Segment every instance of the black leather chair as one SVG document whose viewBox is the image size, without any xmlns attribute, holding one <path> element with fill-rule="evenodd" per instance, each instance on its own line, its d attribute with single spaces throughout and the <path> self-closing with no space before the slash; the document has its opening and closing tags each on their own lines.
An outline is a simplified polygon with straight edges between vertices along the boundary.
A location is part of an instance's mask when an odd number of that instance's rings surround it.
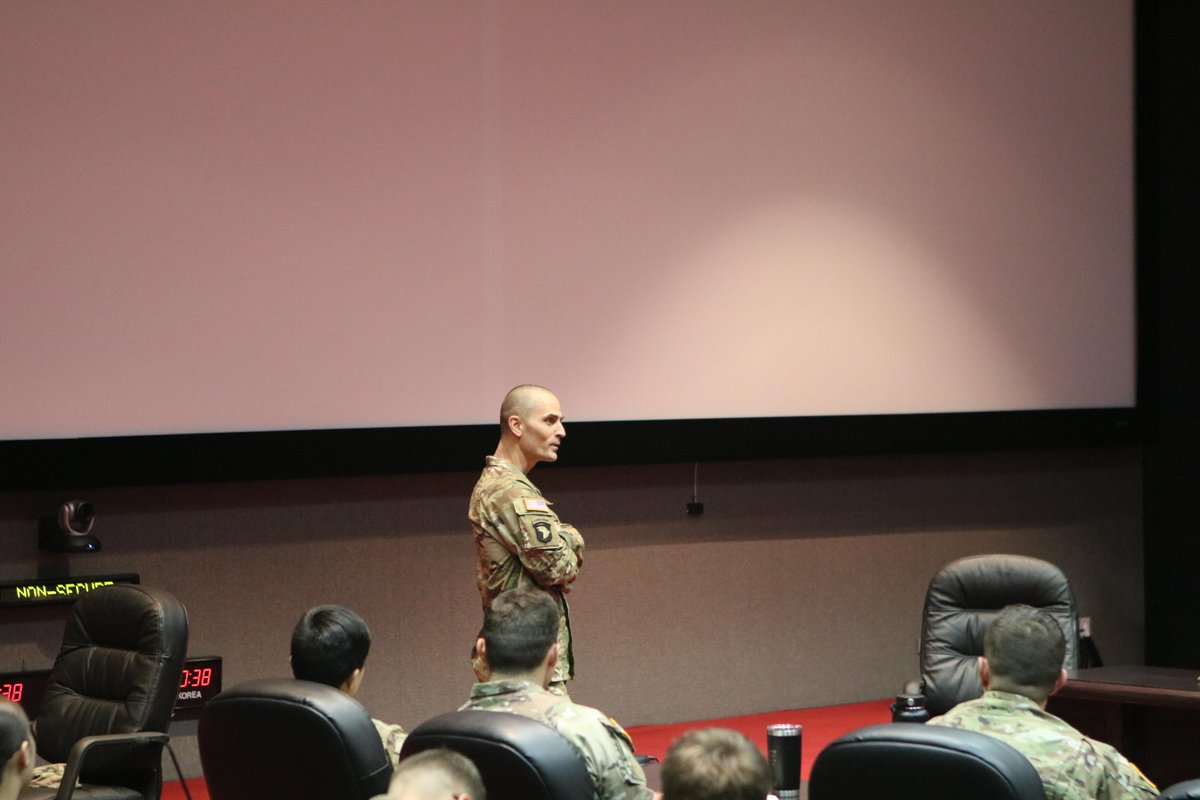
<svg viewBox="0 0 1200 800">
<path fill-rule="evenodd" d="M 222 692 L 203 709 L 198 726 L 198 742 L 204 775 L 211 800 L 364 800 L 387 791 L 392 769 L 381 740 L 366 710 L 352 697 L 332 687 L 306 681 L 279 678 L 251 680 Z"/>
<path fill-rule="evenodd" d="M 850 732 L 834 741 L 818 754 L 811 771 L 808 789 L 808 800 L 929 800 L 1045 800 L 1043 785 L 1036 770 L 1028 759 L 1008 744 L 980 733 L 944 727 L 903 723 L 873 725 Z"/>
<path fill-rule="evenodd" d="M 489 800 L 594 800 L 595 794 L 594 783 L 578 750 L 552 728 L 538 721 L 512 713 L 480 710 L 465 710 L 440 715 L 417 726 L 406 739 L 402 748 L 401 759 L 430 748 L 445 747 L 465 755 L 473 761 L 481 773 Z"/>
<path fill-rule="evenodd" d="M 930 582 L 925 599 L 920 646 L 921 682 L 907 691 L 924 694 L 930 715 L 943 714 L 960 702 L 978 697 L 982 694 L 978 671 L 978 657 L 982 655 L 985 634 L 991 622 L 1006 605 L 1021 603 L 1043 609 L 1056 618 L 1064 630 L 1067 646 L 1064 666 L 1070 670 L 1078 666 L 1079 639 L 1078 614 L 1069 582 L 1061 570 L 1046 561 L 1016 555 L 980 555 L 957 560 L 942 568 Z"/>
<path fill-rule="evenodd" d="M 1159 797 L 1163 800 L 1200 800 L 1200 779 L 1193 779 L 1174 784 L 1162 791 Z"/>
<path fill-rule="evenodd" d="M 121 584 L 98 588 L 80 596 L 70 611 L 64 635 L 33 729 L 39 755 L 52 763 L 66 762 L 61 788 L 28 787 L 20 793 L 20 800 L 44 800 L 52 797 L 157 800 L 161 794 L 161 759 L 187 648 L 188 620 L 184 606 L 167 592 L 142 586 Z M 75 789 L 77 778 L 83 785 Z"/>
</svg>

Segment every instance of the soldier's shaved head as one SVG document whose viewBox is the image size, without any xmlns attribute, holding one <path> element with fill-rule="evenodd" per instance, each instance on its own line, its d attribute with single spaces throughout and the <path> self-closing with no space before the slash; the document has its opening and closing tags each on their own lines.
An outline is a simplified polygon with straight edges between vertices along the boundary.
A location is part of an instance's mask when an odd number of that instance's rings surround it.
<svg viewBox="0 0 1200 800">
<path fill-rule="evenodd" d="M 509 417 L 515 414 L 523 420 L 534 414 L 547 397 L 554 397 L 554 393 L 545 387 L 534 384 L 522 384 L 511 388 L 508 394 L 504 396 L 504 402 L 500 404 L 500 429 L 507 433 L 509 428 Z"/>
<path fill-rule="evenodd" d="M 559 448 L 566 433 L 561 406 L 556 395 L 544 387 L 532 384 L 523 384 L 510 389 L 501 405 L 501 438 L 494 455 L 516 467 L 521 472 L 526 473 L 540 462 L 553 462 L 557 460 Z"/>
<path fill-rule="evenodd" d="M 436 748 L 418 753 L 402 760 L 393 774 L 387 798 L 397 800 L 451 800 L 455 798 L 469 798 L 473 800 L 486 800 L 486 791 L 478 769 L 466 756 L 445 748 Z"/>
<path fill-rule="evenodd" d="M 501 431 L 508 432 L 508 421 L 511 416 L 515 415 L 525 419 L 529 418 L 547 398 L 555 398 L 554 394 L 544 387 L 533 384 L 522 384 L 511 389 L 506 395 L 502 403 L 500 414 Z"/>
</svg>

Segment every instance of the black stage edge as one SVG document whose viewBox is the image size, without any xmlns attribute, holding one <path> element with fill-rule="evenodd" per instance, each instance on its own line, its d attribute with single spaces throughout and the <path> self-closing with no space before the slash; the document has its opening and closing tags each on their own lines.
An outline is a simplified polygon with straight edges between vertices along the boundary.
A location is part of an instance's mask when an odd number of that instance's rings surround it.
<svg viewBox="0 0 1200 800">
<path fill-rule="evenodd" d="M 84 488 L 478 470 L 484 455 L 493 452 L 498 436 L 498 425 L 457 426 L 165 435 L 0 442 L 0 490 Z M 788 458 L 1133 445 L 1140 441 L 1135 409 L 1074 409 L 1060 410 L 974 413 L 647 421 L 571 422 L 560 462 L 563 466 L 583 466 Z"/>
</svg>

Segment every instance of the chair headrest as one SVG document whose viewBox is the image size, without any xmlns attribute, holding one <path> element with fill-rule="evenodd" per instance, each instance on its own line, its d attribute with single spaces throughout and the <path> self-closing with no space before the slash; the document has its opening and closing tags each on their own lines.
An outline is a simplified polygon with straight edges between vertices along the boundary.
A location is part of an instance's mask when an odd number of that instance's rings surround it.
<svg viewBox="0 0 1200 800">
<path fill-rule="evenodd" d="M 214 797 L 243 798 L 268 796 L 368 798 L 386 791 L 392 768 L 370 716 L 354 698 L 330 686 L 294 679 L 270 678 L 247 681 L 220 693 L 204 709 L 197 729 L 203 767 Z"/>
<path fill-rule="evenodd" d="M 999 610 L 1011 604 L 1021 603 L 1045 609 L 1074 609 L 1075 605 L 1069 582 L 1061 570 L 1049 562 L 1026 556 L 993 554 L 968 557 L 954 561 L 942 568 L 931 580 L 927 595 L 927 607 L 937 609 Z"/>
<path fill-rule="evenodd" d="M 834 741 L 819 754 L 810 775 L 809 794 L 811 800 L 834 798 L 845 800 L 887 797 L 899 800 L 933 797 L 953 800 L 1044 800 L 1044 789 L 1037 771 L 1025 756 L 1002 741 L 973 731 L 911 723 L 891 723 L 870 726 L 853 731 Z"/>
<path fill-rule="evenodd" d="M 552 728 L 536 720 L 509 712 L 482 710 L 464 710 L 441 715 L 419 725 L 406 737 L 400 759 L 433 747 L 447 747 L 470 758 L 481 773 L 490 800 L 591 800 L 594 796 L 594 784 L 581 755 L 575 747 Z"/>
</svg>

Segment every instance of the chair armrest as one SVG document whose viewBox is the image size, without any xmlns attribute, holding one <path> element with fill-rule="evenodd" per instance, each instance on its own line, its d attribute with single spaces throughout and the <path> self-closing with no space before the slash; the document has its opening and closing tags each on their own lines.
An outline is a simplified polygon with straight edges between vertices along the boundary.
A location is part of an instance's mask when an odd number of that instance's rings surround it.
<svg viewBox="0 0 1200 800">
<path fill-rule="evenodd" d="M 71 800 L 85 759 L 92 748 L 102 748 L 107 746 L 132 744 L 146 746 L 157 745 L 160 749 L 169 742 L 169 737 L 166 733 L 150 732 L 134 732 L 136 733 L 95 735 L 82 738 L 71 749 L 61 782 L 55 800 Z"/>
</svg>

